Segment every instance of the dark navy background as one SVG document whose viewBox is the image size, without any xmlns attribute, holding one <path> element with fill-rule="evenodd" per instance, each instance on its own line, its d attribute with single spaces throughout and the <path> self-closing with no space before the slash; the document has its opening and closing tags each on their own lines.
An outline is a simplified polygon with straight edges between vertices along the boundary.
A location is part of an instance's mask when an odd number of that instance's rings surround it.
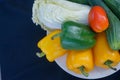
<svg viewBox="0 0 120 80">
<path fill-rule="evenodd" d="M 79 79 L 68 74 L 61 69 L 55 62 L 51 63 L 50 63 L 44 58 L 40 59 L 34 54 L 39 51 L 40 51 L 37 47 L 37 42 L 44 37 L 46 32 L 39 27 L 34 24 L 33 23 L 31 19 L 32 15 L 32 8 L 33 0 L 0 0 L 0 60 L 1 66 L 2 80 L 82 80 L 84 79 Z M 117 72 L 117 73 L 113 75 L 103 79 L 98 79 L 101 80 L 120 80 L 120 72 Z"/>
</svg>

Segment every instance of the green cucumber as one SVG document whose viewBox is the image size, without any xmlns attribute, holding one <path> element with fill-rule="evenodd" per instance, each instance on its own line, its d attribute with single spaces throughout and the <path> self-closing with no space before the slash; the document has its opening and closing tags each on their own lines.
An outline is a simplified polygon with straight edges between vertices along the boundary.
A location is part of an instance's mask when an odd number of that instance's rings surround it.
<svg viewBox="0 0 120 80">
<path fill-rule="evenodd" d="M 88 5 L 88 1 L 86 0 L 67 0 L 69 1 L 81 4 L 85 4 Z"/>
<path fill-rule="evenodd" d="M 120 19 L 120 0 L 103 0 L 107 6 L 111 9 L 114 14 Z"/>
<path fill-rule="evenodd" d="M 98 5 L 98 6 L 102 6 L 106 11 L 109 21 L 109 26 L 107 30 L 106 31 L 107 38 L 110 48 L 114 50 L 119 50 L 120 48 L 120 21 L 117 17 L 108 7 L 102 0 L 88 0 L 89 4 L 93 6 Z"/>
</svg>

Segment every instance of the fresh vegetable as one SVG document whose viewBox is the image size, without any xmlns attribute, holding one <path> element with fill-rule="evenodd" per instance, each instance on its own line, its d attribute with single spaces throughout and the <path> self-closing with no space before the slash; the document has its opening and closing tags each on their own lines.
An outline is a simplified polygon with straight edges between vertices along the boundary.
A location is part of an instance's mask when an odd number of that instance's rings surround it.
<svg viewBox="0 0 120 80">
<path fill-rule="evenodd" d="M 111 9 L 116 16 L 120 19 L 120 0 L 103 0 L 107 6 Z"/>
<path fill-rule="evenodd" d="M 89 50 L 85 50 L 79 51 L 81 50 L 75 51 L 73 50 L 69 52 L 68 53 L 66 60 L 66 65 L 68 69 L 77 73 L 82 73 L 84 76 L 88 77 L 89 74 L 87 73 L 93 70 L 94 66 L 93 62 L 93 58 L 92 49 L 87 49 Z"/>
<path fill-rule="evenodd" d="M 61 46 L 65 49 L 70 50 L 82 50 L 90 48 L 94 46 L 96 41 L 94 38 L 95 37 L 95 33 L 89 28 L 89 26 L 82 24 L 77 23 L 72 21 L 67 21 L 62 24 L 62 29 L 60 35 L 61 42 Z"/>
<path fill-rule="evenodd" d="M 109 23 L 105 10 L 100 6 L 95 6 L 93 7 L 92 7 L 89 13 L 89 15 L 88 20 L 91 28 L 96 32 L 102 32 L 108 28 L 109 24 Z"/>
<path fill-rule="evenodd" d="M 60 42 L 60 38 L 58 37 L 53 40 L 51 39 L 53 35 L 60 33 L 60 30 L 56 30 L 52 32 L 48 34 L 48 35 L 38 42 L 38 46 L 42 51 L 42 53 L 38 54 L 37 52 L 37 55 L 41 57 L 41 56 L 45 56 L 43 55 L 45 54 L 48 61 L 51 62 L 52 62 L 57 58 L 65 54 L 66 52 L 66 50 L 61 47 Z"/>
<path fill-rule="evenodd" d="M 33 22 L 37 24 L 41 25 L 42 28 L 46 30 L 50 31 L 54 29 L 61 29 L 61 24 L 65 21 L 71 20 L 79 23 L 88 24 L 88 14 L 90 10 L 91 7 L 87 5 L 79 4 L 75 3 L 65 0 L 35 0 L 35 3 L 34 1 L 32 12 L 33 10 L 32 18 Z"/>
<path fill-rule="evenodd" d="M 67 0 L 69 1 L 81 4 L 88 4 L 87 0 Z"/>
<path fill-rule="evenodd" d="M 109 46 L 106 38 L 106 34 L 103 32 L 98 34 L 97 33 L 96 40 L 96 44 L 93 49 L 94 57 L 94 61 L 96 66 L 107 69 L 108 68 L 115 70 L 117 69 L 112 67 L 115 66 L 120 62 L 120 56 L 119 51 L 112 50 Z"/>
<path fill-rule="evenodd" d="M 106 11 L 109 21 L 110 24 L 109 25 L 108 29 L 106 31 L 107 38 L 110 48 L 114 50 L 119 50 L 120 48 L 120 34 L 119 36 L 120 32 L 120 21 L 113 13 L 105 4 L 102 0 L 88 0 L 90 4 L 94 6 L 97 5 L 102 6 Z"/>
</svg>

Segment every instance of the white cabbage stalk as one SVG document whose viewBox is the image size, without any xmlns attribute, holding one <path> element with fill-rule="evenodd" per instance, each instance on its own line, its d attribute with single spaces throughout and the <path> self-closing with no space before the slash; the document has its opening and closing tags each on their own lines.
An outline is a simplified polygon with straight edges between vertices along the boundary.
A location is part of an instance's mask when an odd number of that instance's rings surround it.
<svg viewBox="0 0 120 80">
<path fill-rule="evenodd" d="M 65 21 L 71 20 L 79 23 L 88 24 L 88 14 L 90 10 L 90 6 L 85 5 L 81 4 L 79 4 L 71 2 L 64 0 L 35 0 L 34 5 L 33 3 L 33 7 L 32 11 L 33 9 L 32 19 L 34 23 L 41 25 L 42 28 L 47 29 L 45 28 L 50 29 L 61 29 L 61 24 Z"/>
</svg>

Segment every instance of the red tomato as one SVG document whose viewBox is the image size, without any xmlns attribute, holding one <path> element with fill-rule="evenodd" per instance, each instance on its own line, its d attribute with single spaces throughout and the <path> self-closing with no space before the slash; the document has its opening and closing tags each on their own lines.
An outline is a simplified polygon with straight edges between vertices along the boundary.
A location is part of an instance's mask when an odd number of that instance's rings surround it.
<svg viewBox="0 0 120 80">
<path fill-rule="evenodd" d="M 101 32 L 107 29 L 109 25 L 109 23 L 107 15 L 104 9 L 100 6 L 96 6 L 92 7 L 89 13 L 88 18 L 88 19 L 90 26 L 93 30 L 93 31 L 97 32 Z"/>
</svg>

